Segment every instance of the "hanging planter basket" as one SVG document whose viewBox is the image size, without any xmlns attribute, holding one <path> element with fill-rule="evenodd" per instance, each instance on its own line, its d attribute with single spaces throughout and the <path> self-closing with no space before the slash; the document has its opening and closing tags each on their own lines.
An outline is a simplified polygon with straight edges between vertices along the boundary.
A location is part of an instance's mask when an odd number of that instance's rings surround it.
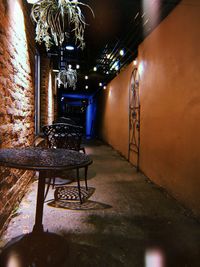
<svg viewBox="0 0 200 267">
<path fill-rule="evenodd" d="M 70 68 L 61 70 L 60 71 L 58 74 L 58 82 L 59 88 L 61 84 L 65 87 L 63 88 L 71 87 L 74 91 L 76 88 L 77 78 L 77 74 L 76 70 Z"/>
<path fill-rule="evenodd" d="M 40 43 L 44 42 L 47 50 L 49 50 L 54 43 L 57 46 L 62 46 L 64 40 L 69 38 L 69 33 L 73 32 L 74 34 L 76 45 L 82 49 L 83 49 L 85 45 L 84 38 L 84 33 L 86 24 L 84 15 L 82 14 L 81 7 L 85 7 L 89 9 L 94 17 L 94 13 L 90 6 L 81 2 L 74 0 L 40 0 L 33 5 L 31 15 L 33 19 L 36 23 L 36 42 Z"/>
</svg>

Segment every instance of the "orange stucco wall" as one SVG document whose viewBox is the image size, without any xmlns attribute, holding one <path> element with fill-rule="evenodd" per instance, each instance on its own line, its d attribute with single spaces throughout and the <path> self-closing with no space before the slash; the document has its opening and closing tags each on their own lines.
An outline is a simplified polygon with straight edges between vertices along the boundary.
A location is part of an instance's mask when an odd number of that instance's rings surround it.
<svg viewBox="0 0 200 267">
<path fill-rule="evenodd" d="M 178 199 L 198 215 L 200 215 L 200 195 L 199 191 L 200 187 L 200 76 L 199 72 L 200 68 L 200 6 L 198 1 L 189 0 L 191 1 L 183 1 L 176 8 L 142 44 L 139 49 L 139 56 L 141 112 L 141 148 L 140 167 L 143 172 L 155 182 L 165 188 Z"/>
<path fill-rule="evenodd" d="M 101 102 L 99 111 L 98 112 L 100 124 L 99 126 L 99 130 L 101 138 L 120 152 L 123 156 L 127 157 L 128 155 L 129 126 L 128 124 L 129 120 L 129 111 L 128 107 L 129 95 L 129 90 L 130 78 L 132 70 L 132 64 L 131 64 L 114 79 L 108 85 L 106 90 L 102 90 L 100 93 Z"/>
<path fill-rule="evenodd" d="M 141 138 L 140 169 L 151 179 L 156 183 L 164 188 L 187 207 L 191 209 L 198 216 L 200 216 L 200 102 L 200 15 L 200 6 L 198 0 L 183 0 L 170 14 L 144 41 L 139 48 L 140 95 L 141 105 Z M 132 63 L 111 82 L 106 90 L 101 93 L 101 98 L 100 134 L 103 139 L 127 157 L 128 149 L 128 90 L 132 68 Z"/>
</svg>

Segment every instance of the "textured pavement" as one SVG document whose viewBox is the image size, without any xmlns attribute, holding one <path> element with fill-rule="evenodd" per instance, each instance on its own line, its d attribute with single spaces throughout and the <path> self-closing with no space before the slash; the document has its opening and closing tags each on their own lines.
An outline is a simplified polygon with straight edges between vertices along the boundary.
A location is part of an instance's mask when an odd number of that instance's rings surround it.
<svg viewBox="0 0 200 267">
<path fill-rule="evenodd" d="M 63 252 L 66 257 L 54 265 L 49 262 L 49 266 L 90 266 L 105 267 L 109 266 L 142 267 L 193 267 L 200 266 L 200 224 L 191 217 L 187 213 L 174 199 L 170 197 L 162 190 L 153 184 L 143 175 L 136 172 L 135 168 L 110 147 L 100 142 L 91 142 L 86 147 L 86 151 L 92 158 L 94 162 L 89 168 L 88 179 L 88 184 L 94 194 L 81 206 L 77 203 L 65 203 L 62 208 L 52 202 L 54 191 L 50 189 L 44 209 L 43 222 L 45 230 L 62 236 L 66 242 L 66 246 L 62 247 L 62 242 L 55 243 L 55 253 L 54 258 L 59 257 L 59 253 Z M 1 239 L 1 247 L 15 237 L 31 232 L 34 221 L 37 179 L 31 186 L 9 224 L 8 228 Z M 66 173 L 68 186 L 76 186 L 76 182 L 70 180 L 76 175 L 73 173 Z M 45 243 L 49 243 L 45 238 L 41 242 L 41 251 L 37 252 L 39 258 Z M 52 251 L 47 247 L 48 253 L 54 255 Z M 49 261 L 53 261 L 50 256 Z"/>
</svg>

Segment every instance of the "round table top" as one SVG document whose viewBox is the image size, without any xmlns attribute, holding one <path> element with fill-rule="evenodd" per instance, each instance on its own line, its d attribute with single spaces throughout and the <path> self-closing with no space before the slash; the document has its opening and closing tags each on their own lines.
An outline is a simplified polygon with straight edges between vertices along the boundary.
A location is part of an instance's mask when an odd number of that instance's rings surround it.
<svg viewBox="0 0 200 267">
<path fill-rule="evenodd" d="M 0 149 L 0 166 L 4 166 L 14 168 L 20 169 L 39 170 L 64 170 L 76 168 L 80 167 L 84 167 L 91 164 L 93 162 L 88 155 L 76 151 L 64 149 L 45 148 L 33 147 L 28 147 L 26 148 L 12 148 Z"/>
</svg>

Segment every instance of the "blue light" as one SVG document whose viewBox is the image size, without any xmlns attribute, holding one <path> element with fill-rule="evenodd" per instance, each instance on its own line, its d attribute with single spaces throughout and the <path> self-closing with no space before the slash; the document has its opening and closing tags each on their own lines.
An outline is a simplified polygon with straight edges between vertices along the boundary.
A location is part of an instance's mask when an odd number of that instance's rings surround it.
<svg viewBox="0 0 200 267">
<path fill-rule="evenodd" d="M 95 101 L 91 101 L 87 108 L 86 113 L 86 137 L 89 139 L 95 136 L 95 129 L 94 129 L 96 118 L 96 103 Z"/>
<path fill-rule="evenodd" d="M 88 99 L 91 97 L 87 94 L 71 94 L 63 93 L 62 96 L 66 98 L 70 98 L 75 99 L 79 98 L 80 99 Z"/>
<path fill-rule="evenodd" d="M 81 104 L 80 99 L 88 99 L 88 105 L 86 111 L 86 135 L 87 139 L 89 139 L 95 136 L 95 129 L 94 129 L 96 118 L 97 106 L 96 102 L 93 97 L 88 95 L 89 94 L 69 94 L 63 93 L 61 97 L 74 99 L 73 105 L 79 105 Z M 77 102 L 76 100 L 77 98 Z"/>
<path fill-rule="evenodd" d="M 90 105 L 92 104 L 88 105 L 86 113 L 86 136 L 89 137 L 91 136 L 92 118 L 92 105 Z"/>
</svg>

